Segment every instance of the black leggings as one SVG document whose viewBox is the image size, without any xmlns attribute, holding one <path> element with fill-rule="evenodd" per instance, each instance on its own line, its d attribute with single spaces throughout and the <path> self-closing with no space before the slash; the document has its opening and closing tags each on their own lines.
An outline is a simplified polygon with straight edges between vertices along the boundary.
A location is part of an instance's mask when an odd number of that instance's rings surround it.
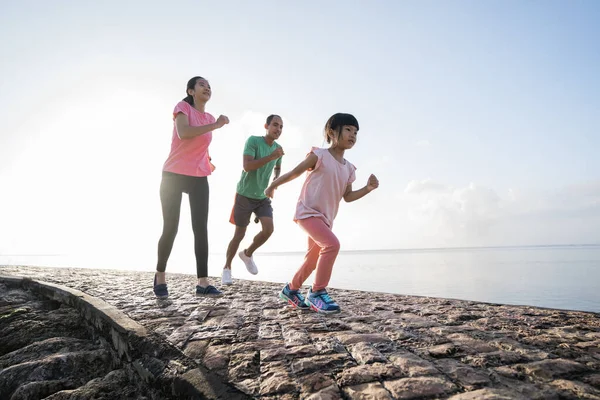
<svg viewBox="0 0 600 400">
<path fill-rule="evenodd" d="M 208 277 L 208 248 L 207 225 L 209 198 L 209 189 L 207 177 L 194 177 L 163 171 L 160 192 L 163 220 L 163 230 L 158 245 L 158 254 L 157 271 L 162 272 L 166 271 L 166 265 L 171 252 L 178 229 L 182 196 L 184 192 L 188 194 L 191 211 L 191 216 L 195 242 L 195 250 L 197 274 L 198 278 Z"/>
</svg>

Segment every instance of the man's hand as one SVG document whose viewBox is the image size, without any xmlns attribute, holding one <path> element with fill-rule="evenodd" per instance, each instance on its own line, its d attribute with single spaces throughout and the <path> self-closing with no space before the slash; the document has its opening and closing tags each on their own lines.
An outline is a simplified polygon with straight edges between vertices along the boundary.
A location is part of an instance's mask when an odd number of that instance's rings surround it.
<svg viewBox="0 0 600 400">
<path fill-rule="evenodd" d="M 217 126 L 217 128 L 220 128 L 229 123 L 229 120 L 227 116 L 221 115 L 220 115 L 215 123 Z"/>
<path fill-rule="evenodd" d="M 375 189 L 378 188 L 379 184 L 379 182 L 375 175 L 371 174 L 368 180 L 367 185 L 367 190 L 370 192 Z"/>
<path fill-rule="evenodd" d="M 272 160 L 275 160 L 283 156 L 284 154 L 284 152 L 282 148 L 281 147 L 277 147 L 271 154 L 270 157 L 271 155 Z"/>
</svg>

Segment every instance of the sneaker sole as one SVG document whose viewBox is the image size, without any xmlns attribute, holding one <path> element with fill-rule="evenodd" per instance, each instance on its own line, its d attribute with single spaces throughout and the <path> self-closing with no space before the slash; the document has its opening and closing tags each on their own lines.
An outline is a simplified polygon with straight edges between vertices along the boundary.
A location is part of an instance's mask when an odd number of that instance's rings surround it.
<svg viewBox="0 0 600 400">
<path fill-rule="evenodd" d="M 324 310 L 320 309 L 314 305 L 312 303 L 308 302 L 310 309 L 318 313 L 328 314 L 332 314 L 341 312 L 341 309 L 333 310 L 332 311 Z"/>
<path fill-rule="evenodd" d="M 301 307 L 299 306 L 295 303 L 288 297 L 282 292 L 279 293 L 279 298 L 282 300 L 287 302 L 287 303 L 295 308 L 302 310 L 307 310 L 310 308 L 308 307 Z"/>
<path fill-rule="evenodd" d="M 222 282 L 222 285 L 224 285 L 228 286 L 233 284 L 233 282 Z"/>
<path fill-rule="evenodd" d="M 196 297 L 222 297 L 224 295 L 223 293 L 219 294 L 200 294 L 196 293 Z"/>
</svg>

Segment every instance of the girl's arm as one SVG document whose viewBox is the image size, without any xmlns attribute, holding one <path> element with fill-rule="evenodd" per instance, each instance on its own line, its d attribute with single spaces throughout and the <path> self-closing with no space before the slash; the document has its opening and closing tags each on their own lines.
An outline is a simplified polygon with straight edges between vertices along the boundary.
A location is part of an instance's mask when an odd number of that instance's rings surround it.
<svg viewBox="0 0 600 400">
<path fill-rule="evenodd" d="M 367 185 L 360 189 L 355 191 L 352 190 L 352 184 L 348 185 L 343 197 L 346 202 L 350 202 L 355 201 L 363 197 L 379 186 L 379 182 L 375 175 L 371 174 L 368 180 Z"/>
<path fill-rule="evenodd" d="M 265 191 L 265 195 L 268 197 L 273 198 L 274 190 L 283 184 L 295 179 L 303 173 L 308 170 L 314 168 L 317 162 L 318 158 L 315 154 L 311 152 L 307 156 L 306 158 L 293 169 L 289 172 L 285 174 L 274 180 L 271 184 Z"/>
<path fill-rule="evenodd" d="M 225 125 L 229 123 L 229 119 L 225 115 L 220 115 L 216 122 L 211 124 L 200 126 L 190 126 L 189 123 L 188 117 L 184 114 L 180 112 L 176 115 L 175 122 L 177 132 L 180 139 L 190 139 L 207 133 L 220 128 Z"/>
</svg>

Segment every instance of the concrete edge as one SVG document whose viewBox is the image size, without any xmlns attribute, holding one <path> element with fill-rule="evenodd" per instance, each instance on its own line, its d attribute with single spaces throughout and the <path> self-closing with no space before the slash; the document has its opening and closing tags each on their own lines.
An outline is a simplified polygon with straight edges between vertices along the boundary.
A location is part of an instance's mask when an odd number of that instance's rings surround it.
<svg viewBox="0 0 600 400">
<path fill-rule="evenodd" d="M 99 299 L 72 288 L 47 282 L 34 280 L 26 277 L 4 276 L 0 275 L 0 281 L 11 286 L 18 286 L 26 289 L 30 289 L 49 298 L 77 309 L 88 322 L 101 331 L 108 331 L 112 344 L 119 356 L 130 362 L 135 358 L 133 344 L 148 338 L 148 330 L 128 317 L 115 307 Z"/>
<path fill-rule="evenodd" d="M 148 350 L 153 348 L 148 330 L 130 318 L 117 308 L 100 299 L 75 289 L 60 285 L 42 281 L 38 281 L 27 277 L 0 275 L 0 282 L 8 286 L 29 289 L 49 298 L 77 309 L 83 317 L 97 329 L 104 333 L 110 340 L 119 357 L 132 364 L 138 375 L 145 381 L 156 375 L 144 367 L 145 359 L 150 355 Z M 242 392 L 204 368 L 195 365 L 185 373 L 171 377 L 170 382 L 173 395 L 180 397 L 206 399 L 245 399 L 250 398 Z M 184 357 L 180 350 L 175 350 Z"/>
</svg>

